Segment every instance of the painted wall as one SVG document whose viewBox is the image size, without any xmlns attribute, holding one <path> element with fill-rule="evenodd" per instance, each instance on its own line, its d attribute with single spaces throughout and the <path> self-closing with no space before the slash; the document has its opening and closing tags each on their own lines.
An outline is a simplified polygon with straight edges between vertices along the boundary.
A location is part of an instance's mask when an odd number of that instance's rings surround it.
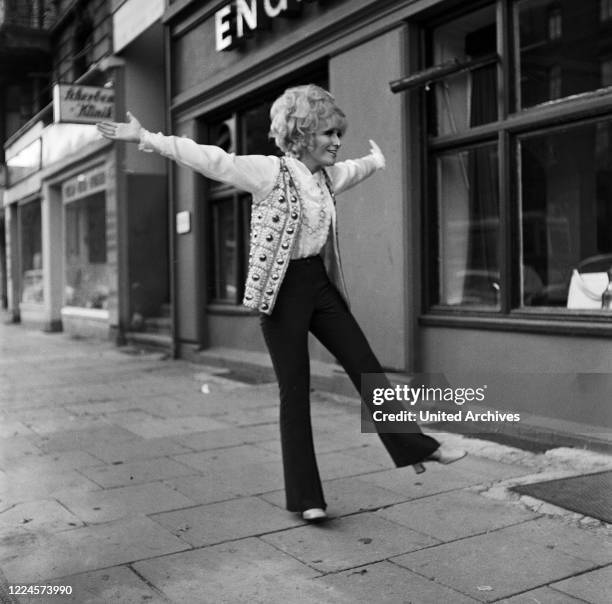
<svg viewBox="0 0 612 604">
<path fill-rule="evenodd" d="M 386 170 L 378 172 L 361 184 L 338 197 L 339 237 L 344 270 L 353 311 L 383 366 L 402 370 L 406 365 L 404 350 L 406 337 L 404 287 L 406 272 L 404 257 L 405 227 L 404 223 L 403 126 L 402 97 L 391 93 L 388 82 L 401 76 L 404 31 L 401 27 L 330 59 L 330 88 L 348 118 L 348 130 L 344 138 L 341 159 L 364 156 L 369 152 L 368 138 L 378 143 L 387 159 Z"/>
<path fill-rule="evenodd" d="M 471 375 L 477 381 L 493 381 L 495 396 L 488 402 L 496 408 L 528 412 L 541 416 L 599 426 L 608 431 L 612 428 L 612 406 L 609 401 L 612 390 L 612 355 L 609 339 L 534 334 L 431 327 L 423 328 L 421 340 L 422 366 L 424 372 L 441 373 L 461 379 Z"/>
</svg>

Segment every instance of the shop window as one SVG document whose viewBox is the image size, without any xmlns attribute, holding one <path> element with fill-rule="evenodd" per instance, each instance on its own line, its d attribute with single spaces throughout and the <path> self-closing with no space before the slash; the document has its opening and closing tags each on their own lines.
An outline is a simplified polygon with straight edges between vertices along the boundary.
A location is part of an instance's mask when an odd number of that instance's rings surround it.
<svg viewBox="0 0 612 604">
<path fill-rule="evenodd" d="M 428 134 L 425 151 L 424 216 L 426 221 L 425 306 L 430 314 L 461 313 L 476 318 L 482 316 L 530 317 L 544 312 L 548 318 L 587 312 L 592 319 L 603 315 L 600 297 L 607 282 L 606 271 L 612 267 L 612 211 L 608 200 L 612 197 L 612 95 L 611 40 L 600 23 L 600 6 L 596 3 L 532 0 L 501 1 L 485 4 L 473 2 L 474 10 L 450 18 L 444 16 L 424 28 L 423 68 L 392 84 L 392 91 L 419 90 Z M 578 277 L 582 295 L 574 295 Z"/>
<path fill-rule="evenodd" d="M 562 7 L 547 0 L 524 0 L 515 3 L 513 18 L 516 23 L 516 38 L 514 42 L 516 49 L 517 81 L 517 109 L 526 108 L 552 100 L 547 77 L 553 65 L 560 65 L 563 75 L 562 90 L 565 97 L 595 90 L 601 86 L 600 71 L 600 54 L 603 47 L 609 45 L 609 34 L 599 30 L 599 17 L 597 4 L 593 2 L 563 2 Z"/>
<path fill-rule="evenodd" d="M 22 276 L 21 289 L 21 302 L 40 304 L 44 302 L 43 274 L 42 265 L 42 241 L 41 218 L 41 206 L 40 201 L 35 201 L 19 207 L 19 230 L 21 253 L 21 272 Z"/>
<path fill-rule="evenodd" d="M 601 22 L 605 22 L 611 20 L 612 20 L 612 0 L 600 0 L 600 18 Z"/>
<path fill-rule="evenodd" d="M 107 308 L 112 275 L 107 260 L 106 202 L 104 192 L 65 204 L 65 265 L 66 269 L 65 282 L 65 305 L 99 309 Z"/>
</svg>

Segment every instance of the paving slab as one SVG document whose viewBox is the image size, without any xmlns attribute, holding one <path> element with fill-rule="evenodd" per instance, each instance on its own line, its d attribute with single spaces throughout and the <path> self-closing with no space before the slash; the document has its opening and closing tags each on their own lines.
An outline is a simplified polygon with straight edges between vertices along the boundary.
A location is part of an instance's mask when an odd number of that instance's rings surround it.
<svg viewBox="0 0 612 604">
<path fill-rule="evenodd" d="M 511 528 L 469 538 L 392 558 L 393 562 L 481 601 L 490 602 L 530 590 L 593 568 L 593 563 L 547 547 L 535 542 L 526 547 L 525 540 L 511 533 Z"/>
<path fill-rule="evenodd" d="M 275 546 L 321 572 L 334 572 L 379 561 L 402 552 L 408 552 L 430 547 L 440 542 L 433 538 L 371 514 L 358 514 L 344 518 L 332 519 L 325 523 L 313 526 L 304 526 L 260 537 L 265 541 Z"/>
<path fill-rule="evenodd" d="M 107 465 L 82 468 L 81 472 L 88 478 L 103 488 L 109 488 L 156 481 L 177 476 L 196 474 L 195 470 L 170 458 L 160 457 L 162 458 L 139 460 L 117 465 Z"/>
<path fill-rule="evenodd" d="M 498 604 L 584 604 L 585 600 L 575 598 L 549 587 L 544 587 L 520 594 L 507 599 L 500 600 Z"/>
<path fill-rule="evenodd" d="M 64 493 L 58 497 L 58 501 L 80 519 L 88 524 L 98 524 L 130 516 L 145 515 L 194 506 L 195 502 L 172 488 L 159 482 L 155 482 L 130 486 L 97 491 Z"/>
<path fill-rule="evenodd" d="M 259 604 L 285 604 L 297 602 L 301 604 L 351 604 L 351 600 L 346 598 L 333 587 L 312 580 L 318 573 L 290 556 L 255 538 L 250 538 L 134 564 L 134 569 L 149 582 L 165 593 L 172 602 L 230 604 L 246 603 Z"/>
<path fill-rule="evenodd" d="M 172 458 L 181 463 L 200 471 L 205 471 L 212 465 L 222 468 L 230 468 L 237 465 L 243 465 L 246 459 L 250 463 L 257 463 L 276 462 L 280 460 L 280 455 L 257 447 L 253 445 L 247 444 L 242 445 L 175 456 Z"/>
<path fill-rule="evenodd" d="M 123 604 L 167 604 L 168 600 L 156 590 L 150 586 L 131 569 L 125 565 L 107 569 L 68 576 L 58 580 L 46 582 L 47 584 L 58 588 L 70 586 L 72 593 L 68 595 L 61 595 L 49 596 L 43 595 L 26 597 L 20 596 L 20 604 L 82 604 L 108 604 L 112 603 Z"/>
<path fill-rule="evenodd" d="M 550 550 L 559 550 L 570 555 L 590 561 L 597 565 L 612 564 L 612 538 L 609 531 L 592 529 L 575 526 L 567 522 L 550 518 L 541 518 L 506 529 L 502 529 L 499 533 L 500 538 L 505 538 L 506 532 L 526 541 L 543 545 Z"/>
<path fill-rule="evenodd" d="M 282 511 L 268 503 L 253 497 L 247 497 L 198 506 L 187 509 L 152 515 L 151 518 L 187 543 L 199 547 L 262 534 L 304 524 L 298 515 Z"/>
<path fill-rule="evenodd" d="M 201 476 L 188 476 L 168 479 L 165 482 L 198 503 L 209 503 L 243 496 L 258 495 L 266 492 L 283 488 L 284 484 L 282 465 L 279 459 L 273 462 L 257 463 L 246 462 L 242 464 L 237 464 L 220 466 L 211 464 L 200 470 Z"/>
<path fill-rule="evenodd" d="M 609 604 L 611 599 L 612 589 L 612 565 L 607 567 L 590 572 L 552 584 L 551 587 L 557 590 L 576 597 L 593 604 Z"/>
<path fill-rule="evenodd" d="M 31 532 L 40 531 L 50 533 L 67 530 L 83 525 L 81 519 L 72 513 L 55 500 L 40 500 L 24 503 L 20 503 L 0 512 L 0 539 L 9 535 L 20 529 Z"/>
<path fill-rule="evenodd" d="M 186 544 L 155 522 L 145 517 L 135 517 L 104 525 L 79 528 L 50 535 L 43 533 L 35 534 L 21 541 L 15 540 L 7 547 L 0 551 L 0 564 L 9 583 L 30 583 L 41 584 L 48 580 L 88 571 L 104 568 L 184 550 L 188 548 Z"/>
<path fill-rule="evenodd" d="M 262 441 L 268 441 L 272 440 L 277 443 L 279 442 L 279 428 L 277 424 L 263 424 L 246 428 L 240 428 L 234 427 L 226 429 L 203 432 L 193 434 L 177 436 L 173 440 L 183 446 L 196 451 L 200 451 L 227 447 L 246 444 L 258 443 Z M 280 444 L 279 448 L 273 451 L 280 455 Z"/>
<path fill-rule="evenodd" d="M 362 477 L 362 479 L 387 489 L 402 493 L 411 499 L 415 499 L 439 493 L 481 484 L 487 484 L 516 476 L 531 474 L 534 470 L 520 466 L 514 466 L 471 456 L 449 465 L 434 463 L 426 463 L 426 473 L 417 475 L 411 467 L 396 468 Z"/>
<path fill-rule="evenodd" d="M 58 493 L 68 489 L 78 488 L 85 491 L 99 489 L 98 485 L 75 470 L 68 470 L 50 471 L 40 474 L 31 472 L 27 468 L 5 472 L 4 478 L 0 483 L 0 509 L 4 509 L 10 505 L 40 499 L 48 499 L 56 497 Z"/>
<path fill-rule="evenodd" d="M 317 462 L 322 480 L 328 480 L 336 478 L 361 475 L 379 471 L 386 467 L 376 462 L 355 457 L 338 451 L 334 452 L 322 453 L 317 455 Z"/>
<path fill-rule="evenodd" d="M 67 450 L 33 456 L 27 456 L 20 459 L 13 460 L 9 467 L 13 471 L 22 471 L 44 475 L 47 472 L 56 473 L 66 470 L 72 470 L 94 465 L 100 465 L 100 459 L 83 450 Z"/>
<path fill-rule="evenodd" d="M 57 432 L 51 435 L 32 437 L 32 443 L 45 452 L 49 453 L 59 451 L 77 450 L 84 449 L 89 443 L 96 442 L 101 442 L 105 443 L 110 447 L 117 443 L 133 441 L 136 437 L 133 433 L 118 426 L 108 425 L 99 429 L 87 430 L 68 430 L 61 432 Z"/>
<path fill-rule="evenodd" d="M 208 417 L 198 416 L 187 416 L 175 418 L 155 418 L 151 417 L 146 419 L 125 420 L 121 424 L 124 428 L 137 435 L 146 439 L 180 435 L 213 430 L 217 430 L 229 427 L 228 424 Z"/>
<path fill-rule="evenodd" d="M 441 541 L 449 541 L 487 532 L 528 520 L 537 518 L 536 514 L 525 510 L 517 506 L 510 506 L 506 503 L 491 500 L 474 493 L 463 491 L 453 491 L 392 506 L 376 513 L 382 517 L 432 536 Z"/>
<path fill-rule="evenodd" d="M 352 569 L 338 573 L 328 574 L 314 580 L 333 587 L 350 598 L 354 604 L 402 604 L 406 603 L 423 604 L 468 604 L 479 602 L 448 587 L 427 579 L 399 566 L 385 561 Z"/>
<path fill-rule="evenodd" d="M 27 457 L 35 457 L 43 454 L 43 451 L 32 442 L 30 436 L 17 436 L 0 439 L 0 468 L 9 470 L 14 462 L 18 462 Z"/>
<path fill-rule="evenodd" d="M 178 455 L 192 451 L 189 448 L 182 445 L 171 438 L 163 437 L 161 438 L 143 439 L 137 438 L 132 441 L 116 443 L 110 448 L 106 442 L 93 442 L 85 446 L 87 451 L 98 459 L 109 464 L 121 462 L 125 462 Z"/>
<path fill-rule="evenodd" d="M 334 517 L 343 516 L 369 510 L 374 510 L 405 501 L 405 496 L 396 492 L 385 489 L 354 477 L 346 477 L 322 482 L 326 501 L 328 506 L 327 511 L 330 516 Z M 284 509 L 285 505 L 285 494 L 284 489 L 263 494 L 261 498 Z"/>
</svg>

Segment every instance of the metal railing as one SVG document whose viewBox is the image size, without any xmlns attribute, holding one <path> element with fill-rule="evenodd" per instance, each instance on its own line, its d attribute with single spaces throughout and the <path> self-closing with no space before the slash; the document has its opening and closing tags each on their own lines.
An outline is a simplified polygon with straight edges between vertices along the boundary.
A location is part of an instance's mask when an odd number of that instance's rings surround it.
<svg viewBox="0 0 612 604">
<path fill-rule="evenodd" d="M 55 22 L 57 17 L 57 12 L 54 0 L 0 0 L 0 27 L 7 25 L 15 26 L 38 30 L 49 30 Z"/>
</svg>

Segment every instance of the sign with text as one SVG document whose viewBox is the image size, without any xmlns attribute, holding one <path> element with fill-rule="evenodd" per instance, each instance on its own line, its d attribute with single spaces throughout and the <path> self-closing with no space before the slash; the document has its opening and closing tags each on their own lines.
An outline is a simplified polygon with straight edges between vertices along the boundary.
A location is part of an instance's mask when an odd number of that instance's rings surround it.
<svg viewBox="0 0 612 604">
<path fill-rule="evenodd" d="M 72 84 L 55 84 L 53 93 L 54 122 L 59 122 L 70 123 L 94 124 L 101 120 L 114 119 L 115 107 L 115 94 L 113 89 L 101 87 L 87 86 Z"/>
<path fill-rule="evenodd" d="M 65 204 L 106 190 L 106 172 L 104 166 L 99 166 L 81 174 L 64 182 L 62 186 L 62 199 Z"/>
<path fill-rule="evenodd" d="M 280 16 L 297 16 L 306 2 L 314 2 L 318 0 L 236 0 L 227 3 L 215 12 L 215 46 L 217 51 L 226 51 L 237 47 L 253 32 L 267 28 L 272 20 Z"/>
</svg>

